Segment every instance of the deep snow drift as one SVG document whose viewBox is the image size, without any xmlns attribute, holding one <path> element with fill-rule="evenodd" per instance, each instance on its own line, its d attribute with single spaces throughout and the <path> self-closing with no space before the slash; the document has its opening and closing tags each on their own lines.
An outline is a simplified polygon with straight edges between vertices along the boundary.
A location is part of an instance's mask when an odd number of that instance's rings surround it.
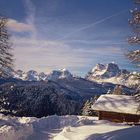
<svg viewBox="0 0 140 140">
<path fill-rule="evenodd" d="M 108 121 L 98 121 L 97 118 L 93 117 L 73 116 L 67 115 L 69 116 L 57 116 L 57 115 L 45 117 L 39 119 L 31 117 L 15 117 L 5 116 L 1 114 L 0 117 L 0 140 L 133 140 L 131 139 L 139 140 L 140 138 L 140 126 L 129 126 L 124 124 L 120 124 L 112 123 Z"/>
</svg>

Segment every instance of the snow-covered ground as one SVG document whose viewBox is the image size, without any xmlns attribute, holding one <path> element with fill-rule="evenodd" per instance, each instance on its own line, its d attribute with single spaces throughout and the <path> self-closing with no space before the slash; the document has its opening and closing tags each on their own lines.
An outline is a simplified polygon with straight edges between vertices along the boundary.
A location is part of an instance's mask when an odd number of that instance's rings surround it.
<svg viewBox="0 0 140 140">
<path fill-rule="evenodd" d="M 139 140 L 140 138 L 140 126 L 129 126 L 125 124 L 118 124 L 103 120 L 97 120 L 98 118 L 93 117 L 73 116 L 67 115 L 69 116 L 57 116 L 57 115 L 45 117 L 39 119 L 31 117 L 15 117 L 5 116 L 1 114 L 0 115 L 0 140 L 130 140 L 134 139 L 135 140 Z"/>
</svg>

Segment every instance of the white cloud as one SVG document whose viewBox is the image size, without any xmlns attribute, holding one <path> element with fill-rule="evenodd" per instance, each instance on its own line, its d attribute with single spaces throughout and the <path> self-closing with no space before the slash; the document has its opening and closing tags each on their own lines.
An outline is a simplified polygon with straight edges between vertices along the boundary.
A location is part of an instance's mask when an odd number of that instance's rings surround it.
<svg viewBox="0 0 140 140">
<path fill-rule="evenodd" d="M 24 1 L 25 5 L 27 14 L 27 17 L 26 17 L 24 22 L 20 22 L 14 19 L 9 19 L 7 25 L 7 26 L 9 29 L 10 30 L 14 32 L 29 32 L 31 37 L 33 38 L 34 37 L 35 39 L 37 32 L 37 30 L 35 26 L 35 7 L 30 0 L 26 0 Z"/>
<path fill-rule="evenodd" d="M 32 26 L 33 29 L 30 35 L 31 35 L 32 38 L 36 39 L 37 35 L 37 29 L 35 25 L 35 13 L 36 9 L 34 5 L 31 0 L 24 0 L 24 2 L 26 10 L 27 15 L 26 20 L 27 23 L 31 26 Z"/>
<path fill-rule="evenodd" d="M 13 38 L 15 54 L 16 58 L 16 68 L 18 69 L 22 69 L 26 71 L 30 69 L 34 69 L 38 71 L 41 71 L 48 72 L 54 69 L 58 69 L 65 68 L 72 70 L 75 73 L 81 69 L 81 70 L 86 67 L 87 67 L 87 64 L 90 64 L 95 61 L 99 60 L 99 59 L 104 57 L 104 55 L 109 55 L 106 57 L 110 57 L 113 53 L 114 56 L 121 52 L 119 48 L 113 47 L 98 48 L 94 48 L 94 47 L 89 49 L 85 48 L 75 48 L 63 42 L 59 41 L 55 41 L 37 40 L 25 38 Z"/>
<path fill-rule="evenodd" d="M 7 25 L 7 26 L 11 31 L 18 32 L 29 32 L 33 31 L 33 26 L 29 24 L 25 23 L 19 22 L 18 21 L 13 19 L 9 19 Z"/>
<path fill-rule="evenodd" d="M 18 42 L 21 46 L 20 48 L 18 44 L 15 44 L 15 49 L 16 63 L 16 67 L 19 68 L 23 69 L 26 71 L 30 69 L 34 69 L 38 71 L 42 71 L 46 72 L 50 71 L 54 69 L 66 68 L 70 69 L 69 68 L 73 69 L 73 68 L 77 69 L 78 68 L 84 67 L 85 64 L 88 58 L 87 59 L 83 58 L 82 59 L 83 52 L 81 51 L 77 51 L 62 43 L 56 42 L 56 43 L 48 41 L 39 41 L 34 44 L 32 43 L 35 41 L 26 41 L 26 43 L 23 42 L 22 44 Z M 23 66 L 24 64 L 24 68 Z"/>
</svg>

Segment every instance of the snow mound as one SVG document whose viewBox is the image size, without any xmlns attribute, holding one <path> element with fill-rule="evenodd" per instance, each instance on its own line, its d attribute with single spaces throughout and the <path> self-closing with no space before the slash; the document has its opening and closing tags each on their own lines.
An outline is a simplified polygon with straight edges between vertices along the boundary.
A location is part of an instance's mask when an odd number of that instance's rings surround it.
<svg viewBox="0 0 140 140">
<path fill-rule="evenodd" d="M 41 118 L 40 119 L 32 117 L 17 117 L 5 116 L 1 114 L 0 115 L 0 140 L 16 140 L 25 139 L 30 136 L 35 135 L 35 133 L 41 133 L 41 131 L 48 131 L 46 132 L 56 129 L 64 129 L 63 131 L 67 132 L 70 131 L 70 126 L 74 125 L 78 120 L 78 117 L 76 116 L 59 116 L 55 115 Z M 48 135 L 48 133 L 45 134 Z M 32 140 L 34 140 L 33 138 Z"/>
<path fill-rule="evenodd" d="M 66 132 L 70 132 L 71 130 L 70 126 L 66 127 L 63 127 L 65 128 L 61 131 L 64 133 Z"/>
<path fill-rule="evenodd" d="M 27 124 L 23 125 L 19 124 L 14 124 L 15 123 L 11 124 L 7 124 L 0 126 L 0 140 L 19 140 L 23 138 L 26 138 L 33 133 L 33 129 L 31 124 Z"/>
<path fill-rule="evenodd" d="M 94 124 L 94 120 L 89 119 L 87 116 L 86 117 L 82 117 L 72 126 L 77 126 L 90 125 Z"/>
<path fill-rule="evenodd" d="M 59 116 L 55 115 L 41 118 L 29 117 L 17 117 L 5 116 L 1 114 L 0 115 L 0 140 L 133 140 L 131 139 L 139 140 L 140 138 L 140 126 L 129 126 L 125 124 L 118 124 L 103 120 L 98 121 L 97 118 L 93 117 L 79 116 L 69 116 L 71 115 L 63 116 Z"/>
</svg>

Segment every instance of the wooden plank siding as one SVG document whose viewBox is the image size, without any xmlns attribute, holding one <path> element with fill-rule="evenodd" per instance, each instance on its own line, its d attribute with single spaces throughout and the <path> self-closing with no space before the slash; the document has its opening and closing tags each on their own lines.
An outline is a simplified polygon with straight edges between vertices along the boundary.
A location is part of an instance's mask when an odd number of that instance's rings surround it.
<svg viewBox="0 0 140 140">
<path fill-rule="evenodd" d="M 127 114 L 121 113 L 112 112 L 104 111 L 98 111 L 99 120 L 108 120 L 114 122 L 121 122 L 119 123 L 124 122 L 132 122 L 136 123 L 140 122 L 140 115 Z"/>
</svg>

